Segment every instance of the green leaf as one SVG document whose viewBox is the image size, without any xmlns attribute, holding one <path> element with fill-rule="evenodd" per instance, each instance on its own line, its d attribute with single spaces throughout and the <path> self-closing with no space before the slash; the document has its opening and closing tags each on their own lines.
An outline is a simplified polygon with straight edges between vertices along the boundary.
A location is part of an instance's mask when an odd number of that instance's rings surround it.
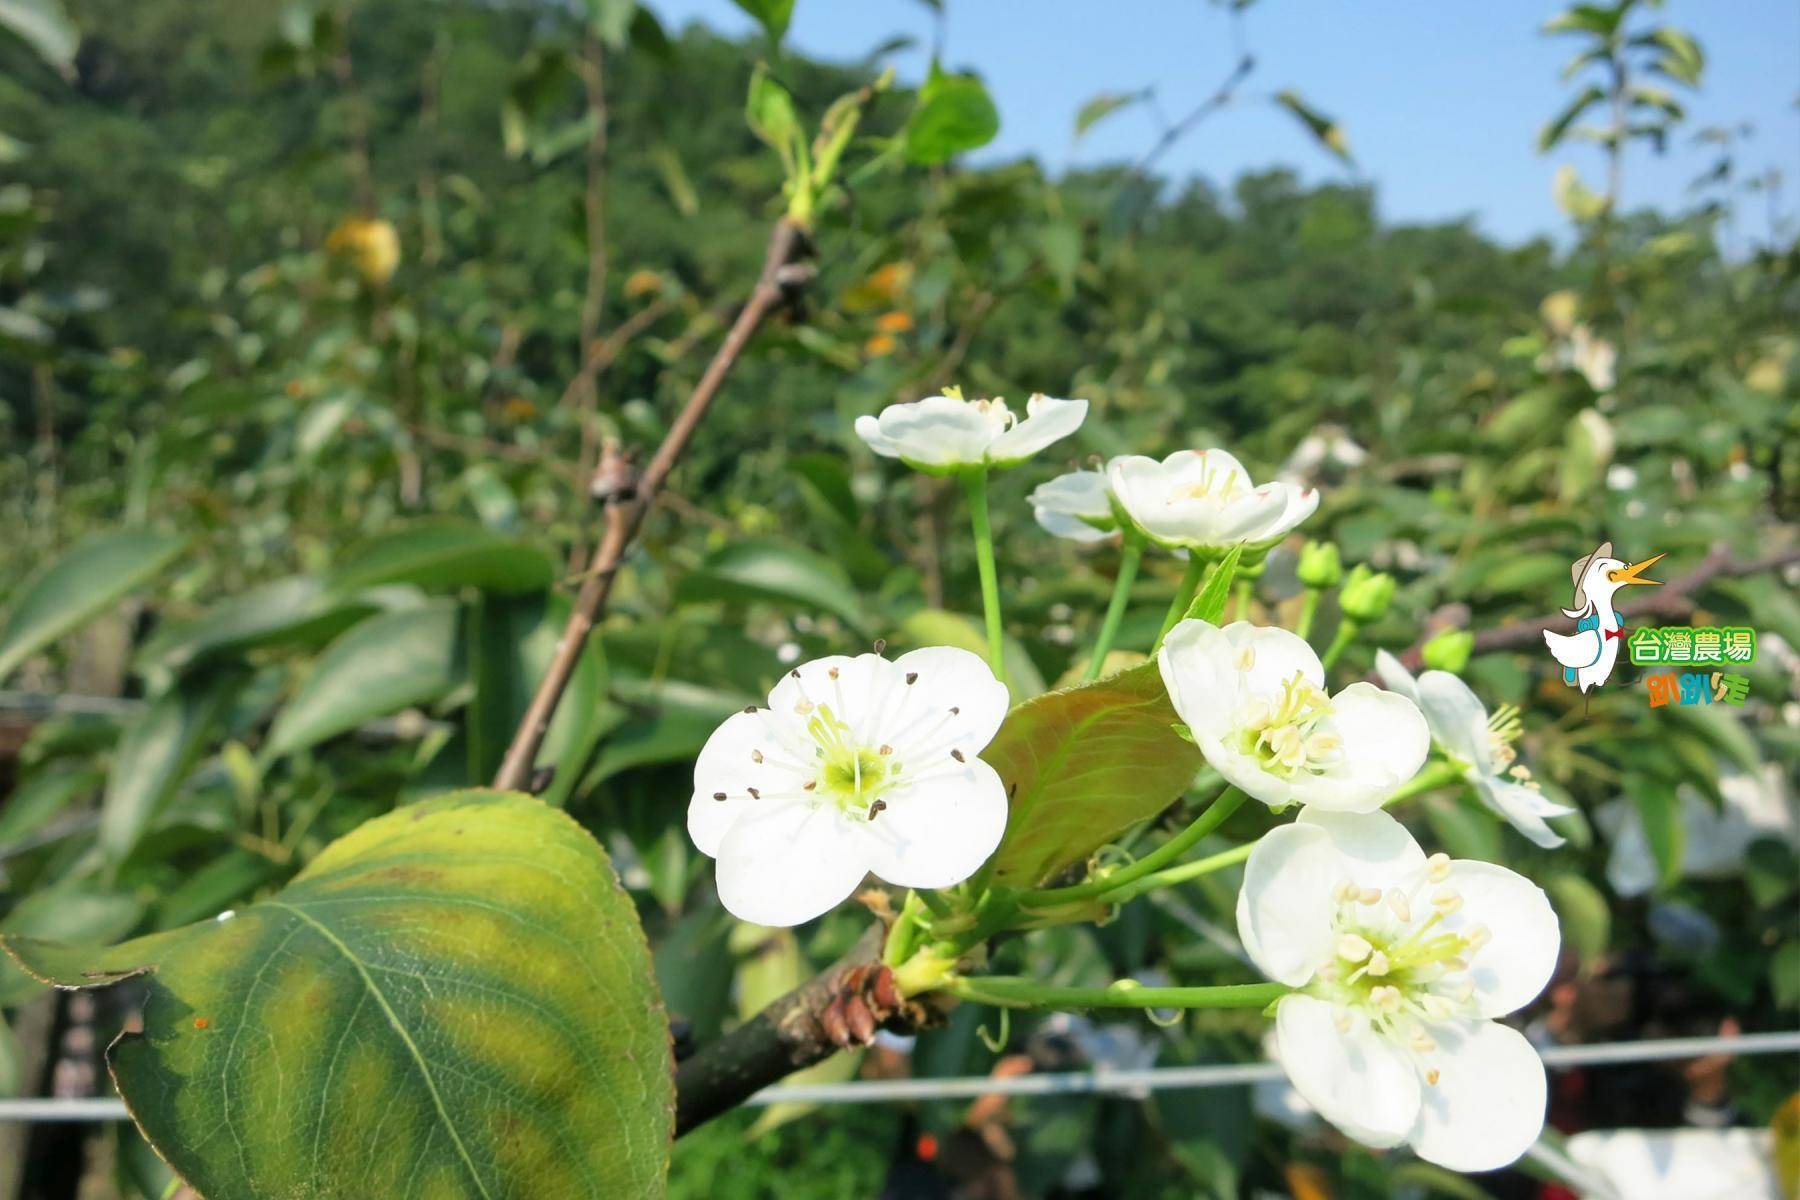
<svg viewBox="0 0 1800 1200">
<path fill-rule="evenodd" d="M 627 41 L 637 9 L 636 0 L 586 0 L 589 20 L 593 29 L 607 46 L 616 49 L 623 47 Z"/>
<path fill-rule="evenodd" d="M 106 942 L 125 936 L 139 923 L 144 907 L 135 897 L 98 889 L 90 884 L 77 882 L 56 885 L 26 895 L 0 923 L 0 945 L 13 935 L 56 940 Z M 0 1009 L 16 1006 L 43 990 L 42 985 L 5 956 L 0 956 Z"/>
<path fill-rule="evenodd" d="M 277 716 L 262 754 L 265 762 L 304 749 L 377 718 L 443 696 L 456 682 L 463 662 L 457 634 L 458 610 L 453 601 L 439 600 L 416 609 L 383 614 L 353 627 L 324 650 L 302 687 Z"/>
<path fill-rule="evenodd" d="M 904 154 L 908 161 L 923 165 L 940 164 L 961 153 L 979 148 L 992 140 L 999 130 L 999 116 L 988 91 L 978 78 L 966 75 L 947 75 L 934 65 L 931 75 L 919 93 L 918 102 L 903 131 Z"/>
<path fill-rule="evenodd" d="M 1540 153 L 1546 152 L 1562 141 L 1571 127 L 1588 108 L 1604 99 L 1605 92 L 1597 85 L 1589 85 L 1576 95 L 1540 132 L 1537 142 L 1537 148 Z"/>
<path fill-rule="evenodd" d="M 347 599 L 329 590 L 320 579 L 309 576 L 293 576 L 269 582 L 225 600 L 195 618 L 169 624 L 148 639 L 138 653 L 139 664 L 179 672 L 209 658 L 277 644 L 310 645 L 320 643 L 373 612 L 377 606 L 363 599 Z"/>
<path fill-rule="evenodd" d="M 96 534 L 87 538 L 31 578 L 16 597 L 0 633 L 0 679 L 4 679 L 30 655 L 104 611 L 158 573 L 185 548 L 186 538 L 138 530 Z"/>
<path fill-rule="evenodd" d="M 733 0 L 736 6 L 758 22 L 772 41 L 779 42 L 784 36 L 790 24 L 795 0 Z"/>
<path fill-rule="evenodd" d="M 80 43 L 80 34 L 60 0 L 0 0 L 0 30 L 5 30 L 23 42 L 46 63 L 65 76 L 73 77 L 75 55 Z"/>
<path fill-rule="evenodd" d="M 234 676 L 222 674 L 212 678 L 187 678 L 146 705 L 126 728 L 114 758 L 102 806 L 98 842 L 107 859 L 114 864 L 123 861 L 183 779 L 211 733 L 231 694 L 242 682 Z"/>
<path fill-rule="evenodd" d="M 36 975 L 67 987 L 93 987 L 144 976 L 143 1032 L 123 1034 L 107 1052 L 114 1079 L 145 1136 L 198 1193 L 237 1200 L 348 1200 L 374 1196 L 594 1198 L 661 1195 L 672 1124 L 672 1071 L 666 1018 L 634 908 L 598 844 L 570 818 L 524 795 L 464 791 L 397 810 L 330 844 L 285 890 L 236 913 L 103 949 L 7 936 L 0 943 Z"/>
<path fill-rule="evenodd" d="M 1679 879 L 1684 854 L 1685 828 L 1681 819 L 1679 800 L 1674 787 L 1666 783 L 1640 775 L 1627 778 L 1625 788 L 1638 809 L 1652 853 L 1659 870 L 1659 886 L 1667 886 Z"/>
<path fill-rule="evenodd" d="M 548 587 L 556 576 L 556 563 L 542 550 L 467 521 L 443 518 L 419 522 L 368 540 L 347 551 L 327 580 L 331 590 L 341 596 L 384 584 L 408 583 L 433 592 L 469 587 L 509 594 L 540 591 Z"/>
<path fill-rule="evenodd" d="M 88 769 L 41 770 L 15 788 L 0 806 L 0 854 L 4 854 L 9 846 L 22 842 L 44 830 L 78 800 L 97 791 L 105 782 L 104 772 Z"/>
<path fill-rule="evenodd" d="M 1169 700 L 1155 661 L 1109 677 L 1041 695 L 1016 706 L 982 756 L 1006 782 L 1010 796 L 1008 830 L 992 862 L 994 882 L 1023 886 L 1036 884 L 1086 857 L 1126 829 L 1161 812 L 1186 789 L 1205 760 L 1199 750 L 1173 730 L 1178 718 Z"/>
<path fill-rule="evenodd" d="M 565 595 L 541 594 L 516 597 L 485 596 L 469 622 L 471 641 L 469 660 L 475 692 L 466 715 L 471 779 L 478 782 L 491 779 L 544 674 L 567 625 L 572 603 Z M 579 770 L 605 716 L 604 671 L 599 638 L 589 637 L 538 753 L 537 765 L 555 765 L 559 776 Z"/>
<path fill-rule="evenodd" d="M 603 745 L 584 782 L 589 788 L 627 769 L 641 766 L 692 760 L 718 725 L 733 712 L 739 711 L 760 698 L 669 679 L 653 686 L 618 680 L 615 686 L 630 712 L 607 733 Z"/>
<path fill-rule="evenodd" d="M 1691 86 L 1698 86 L 1705 66 L 1705 55 L 1699 44 L 1687 33 L 1671 27 L 1660 27 L 1638 41 L 1660 47 L 1667 52 L 1657 63 L 1657 69 L 1669 77 Z"/>
<path fill-rule="evenodd" d="M 1242 549 L 1235 546 L 1214 565 L 1185 614 L 1187 619 L 1198 619 L 1217 626 L 1221 623 L 1236 576 Z"/>
<path fill-rule="evenodd" d="M 1285 90 L 1274 95 L 1275 103 L 1293 115 L 1323 147 L 1346 163 L 1353 161 L 1344 132 L 1339 124 L 1313 107 L 1292 90 Z"/>
<path fill-rule="evenodd" d="M 1429 824 L 1436 839 L 1444 850 L 1457 858 L 1494 862 L 1503 860 L 1504 856 L 1498 823 L 1486 810 L 1479 810 L 1470 803 L 1444 797 L 1429 797 L 1423 806 Z"/>
<path fill-rule="evenodd" d="M 1800 1008 L 1800 941 L 1788 940 L 1771 957 L 1769 965 L 1770 984 L 1775 1004 L 1782 1009 Z"/>
<path fill-rule="evenodd" d="M 765 64 L 758 63 L 752 74 L 746 106 L 746 119 L 751 130 L 759 139 L 776 149 L 790 179 L 796 174 L 796 147 L 803 136 L 793 100 L 786 87 L 770 74 Z"/>
<path fill-rule="evenodd" d="M 1560 920 L 1565 944 L 1573 948 L 1582 964 L 1597 962 L 1610 948 L 1611 930 L 1610 910 L 1606 899 L 1593 884 L 1576 872 L 1564 871 L 1551 876 L 1543 883 Z"/>
<path fill-rule="evenodd" d="M 1625 4 L 1606 6 L 1590 4 L 1577 4 L 1551 18 L 1542 27 L 1542 32 L 1548 35 L 1567 33 L 1586 33 L 1601 37 L 1610 37 L 1617 29 L 1624 15 Z"/>
<path fill-rule="evenodd" d="M 1097 94 L 1084 103 L 1078 111 L 1075 123 L 1075 139 L 1079 140 L 1096 124 L 1117 112 L 1148 99 L 1150 93 L 1146 89 L 1129 92 L 1105 92 Z"/>
<path fill-rule="evenodd" d="M 769 539 L 735 541 L 712 553 L 680 581 L 678 597 L 687 602 L 722 600 L 738 602 L 772 602 L 836 614 L 856 626 L 864 617 L 863 603 L 838 563 L 803 547 Z"/>
</svg>

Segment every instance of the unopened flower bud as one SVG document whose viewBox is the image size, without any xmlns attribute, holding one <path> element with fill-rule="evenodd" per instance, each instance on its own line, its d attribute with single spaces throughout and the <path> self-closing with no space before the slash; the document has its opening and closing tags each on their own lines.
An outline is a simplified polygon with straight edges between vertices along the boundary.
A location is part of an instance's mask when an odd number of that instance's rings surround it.
<svg viewBox="0 0 1800 1200">
<path fill-rule="evenodd" d="M 1363 625 L 1377 621 L 1386 613 L 1395 591 L 1396 583 L 1392 576 L 1382 572 L 1371 572 L 1364 564 L 1358 564 L 1346 576 L 1339 597 L 1340 606 L 1345 616 Z"/>
<path fill-rule="evenodd" d="M 1334 543 L 1307 541 L 1300 553 L 1297 575 L 1303 585 L 1310 588 L 1323 589 L 1334 587 L 1342 580 L 1343 572 L 1339 551 Z"/>
<path fill-rule="evenodd" d="M 1474 635 L 1466 631 L 1448 629 L 1439 633 L 1424 645 L 1421 652 L 1424 665 L 1429 668 L 1454 673 L 1460 672 L 1467 664 L 1474 646 Z"/>
</svg>

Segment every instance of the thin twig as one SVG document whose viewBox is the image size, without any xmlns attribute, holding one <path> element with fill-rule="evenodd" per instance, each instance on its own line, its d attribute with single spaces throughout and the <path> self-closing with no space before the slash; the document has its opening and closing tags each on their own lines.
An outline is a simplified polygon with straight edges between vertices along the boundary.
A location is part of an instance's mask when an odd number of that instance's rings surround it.
<svg viewBox="0 0 1800 1200">
<path fill-rule="evenodd" d="M 788 290 L 806 277 L 795 269 L 808 246 L 802 228 L 783 217 L 774 227 L 759 278 L 749 299 L 641 476 L 634 480 L 622 453 L 615 445 L 605 449 L 594 477 L 595 492 L 605 502 L 606 526 L 553 657 L 494 779 L 496 789 L 521 790 L 528 785 L 539 749 L 592 628 L 606 605 L 616 572 L 651 503 L 689 444 L 693 433 L 756 330 Z"/>
</svg>

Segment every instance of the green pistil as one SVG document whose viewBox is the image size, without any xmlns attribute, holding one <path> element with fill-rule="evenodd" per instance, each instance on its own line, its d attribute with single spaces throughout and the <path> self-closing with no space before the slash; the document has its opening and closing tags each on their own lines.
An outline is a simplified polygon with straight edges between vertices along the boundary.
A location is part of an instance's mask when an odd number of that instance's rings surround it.
<svg viewBox="0 0 1800 1200">
<path fill-rule="evenodd" d="M 820 704 L 807 724 L 807 731 L 815 743 L 819 764 L 818 791 L 842 811 L 866 816 L 893 782 L 899 768 L 885 748 L 874 750 L 854 744 L 850 739 L 850 727 L 837 718 L 828 705 Z"/>
</svg>

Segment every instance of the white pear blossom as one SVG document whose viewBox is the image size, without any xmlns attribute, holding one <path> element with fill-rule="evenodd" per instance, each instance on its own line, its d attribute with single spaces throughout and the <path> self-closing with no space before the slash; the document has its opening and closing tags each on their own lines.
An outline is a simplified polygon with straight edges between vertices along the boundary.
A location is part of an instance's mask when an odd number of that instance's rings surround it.
<svg viewBox="0 0 1800 1200">
<path fill-rule="evenodd" d="M 1570 815 L 1574 810 L 1547 799 L 1512 745 L 1523 730 L 1518 707 L 1506 704 L 1491 715 L 1464 681 L 1452 673 L 1431 669 L 1414 678 L 1398 660 L 1384 650 L 1376 652 L 1376 670 L 1386 687 L 1414 701 L 1423 712 L 1434 740 L 1462 771 L 1464 777 L 1485 804 L 1535 844 L 1545 848 L 1557 848 L 1566 840 L 1547 825 L 1546 818 Z"/>
<path fill-rule="evenodd" d="M 994 852 L 1006 827 L 1008 808 L 1004 785 L 994 769 L 976 756 L 995 735 L 1008 709 L 1008 693 L 981 658 L 962 649 L 932 646 L 890 660 L 874 654 L 820 658 L 793 669 L 771 690 L 767 708 L 752 707 L 730 717 L 712 734 L 697 759 L 687 828 L 698 849 L 716 859 L 716 882 L 724 907 L 743 920 L 770 926 L 792 926 L 822 914 L 852 894 L 868 872 L 901 887 L 940 888 L 965 880 Z"/>
<path fill-rule="evenodd" d="M 1140 455 L 1117 456 L 1107 464 L 1108 481 L 1121 513 L 1155 542 L 1169 548 L 1220 551 L 1239 543 L 1257 547 L 1272 545 L 1315 511 L 1320 499 L 1316 490 L 1278 481 L 1256 485 L 1235 457 L 1221 449 L 1179 451 L 1160 461 Z"/>
<path fill-rule="evenodd" d="M 1545 1117 L 1546 1081 L 1542 1061 L 1522 1033 L 1494 1021 L 1531 1001 L 1549 981 L 1561 947 L 1558 920 L 1542 890 L 1500 865 L 1425 854 L 1402 825 L 1384 813 L 1329 813 L 1307 808 L 1295 822 L 1270 832 L 1250 852 L 1236 914 L 1240 936 L 1254 963 L 1273 979 L 1296 989 L 1276 1003 L 1277 1057 L 1302 1097 L 1345 1134 L 1376 1148 L 1409 1143 L 1421 1157 L 1456 1171 L 1490 1170 L 1513 1162 L 1538 1138 Z"/>
<path fill-rule="evenodd" d="M 1076 470 L 1057 477 L 1037 487 L 1028 497 L 1039 525 L 1052 534 L 1082 542 L 1102 541 L 1119 528 L 1112 504 L 1112 496 L 1106 474 L 1100 470 Z"/>
<path fill-rule="evenodd" d="M 1425 719 L 1410 699 L 1363 682 L 1353 683 L 1333 696 L 1326 694 L 1322 663 L 1307 642 L 1290 631 L 1237 622 L 1221 628 L 1190 618 L 1174 626 L 1157 656 L 1170 699 L 1211 767 L 1249 795 L 1274 808 L 1298 802 L 1322 810 L 1372 812 L 1420 769 L 1430 749 Z"/>
<path fill-rule="evenodd" d="M 1051 398 L 1038 393 L 1029 397 L 1023 419 L 1012 412 L 1003 398 L 965 400 L 958 389 L 947 389 L 945 394 L 885 407 L 878 416 L 860 416 L 855 423 L 855 433 L 879 455 L 900 459 L 926 474 L 943 475 L 974 468 L 1005 467 L 1017 464 L 1078 429 L 1087 415 L 1088 401 Z"/>
</svg>

